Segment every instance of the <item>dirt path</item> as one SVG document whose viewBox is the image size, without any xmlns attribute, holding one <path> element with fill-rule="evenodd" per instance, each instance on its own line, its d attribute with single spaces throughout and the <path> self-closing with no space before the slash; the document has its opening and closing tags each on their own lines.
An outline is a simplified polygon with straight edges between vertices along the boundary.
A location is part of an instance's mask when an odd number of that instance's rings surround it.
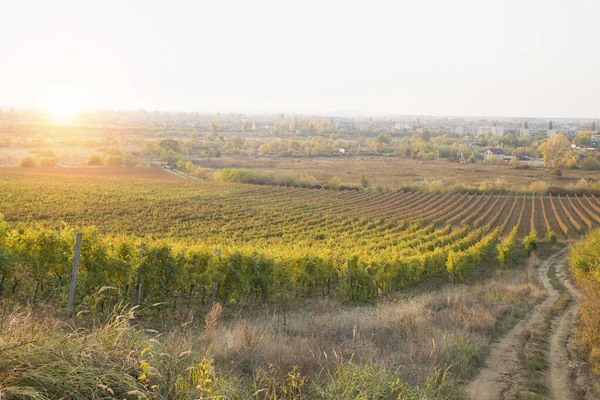
<svg viewBox="0 0 600 400">
<path fill-rule="evenodd" d="M 198 178 L 193 177 L 183 173 L 177 170 L 166 169 L 162 169 L 166 172 L 182 179 L 187 179 L 198 180 Z"/>
<path fill-rule="evenodd" d="M 527 375 L 523 373 L 523 357 L 531 348 L 530 340 L 532 335 L 544 331 L 548 325 L 548 316 L 555 301 L 559 299 L 560 293 L 553 287 L 547 274 L 550 266 L 554 265 L 556 269 L 558 278 L 570 293 L 573 298 L 571 305 L 558 316 L 554 320 L 549 342 L 549 349 L 542 349 L 544 357 L 549 366 L 548 372 L 544 374 L 545 385 L 549 388 L 548 398 L 556 400 L 567 400 L 576 398 L 576 393 L 571 376 L 571 369 L 567 345 L 572 325 L 573 312 L 578 301 L 578 293 L 572 284 L 566 279 L 565 248 L 551 256 L 538 267 L 536 272 L 538 278 L 548 293 L 548 297 L 498 342 L 491 346 L 491 350 L 486 363 L 486 367 L 482 369 L 476 378 L 467 385 L 466 392 L 469 398 L 480 400 L 488 400 L 506 399 L 518 397 L 519 383 Z"/>
<path fill-rule="evenodd" d="M 575 309 L 579 301 L 579 292 L 569 281 L 566 263 L 564 261 L 557 263 L 556 268 L 557 276 L 569 293 L 573 301 L 570 305 L 558 319 L 554 321 L 552 332 L 550 339 L 550 349 L 548 357 L 550 366 L 548 379 L 550 386 L 550 392 L 553 399 L 564 399 L 566 400 L 579 398 L 574 390 L 572 375 L 573 367 L 571 364 L 569 355 L 568 344 L 573 324 L 573 317 Z"/>
</svg>

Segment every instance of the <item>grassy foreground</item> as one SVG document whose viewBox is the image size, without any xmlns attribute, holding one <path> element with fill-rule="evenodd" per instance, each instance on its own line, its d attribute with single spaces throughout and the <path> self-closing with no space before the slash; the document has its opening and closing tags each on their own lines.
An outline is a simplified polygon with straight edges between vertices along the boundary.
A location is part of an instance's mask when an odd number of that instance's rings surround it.
<svg viewBox="0 0 600 400">
<path fill-rule="evenodd" d="M 101 313 L 92 308 L 69 319 L 49 307 L 3 304 L 0 319 L 0 397 L 44 399 L 135 398 L 171 399 L 219 398 L 300 399 L 417 399 L 461 397 L 460 387 L 478 368 L 491 341 L 515 322 L 543 293 L 538 284 L 529 280 L 529 274 L 520 270 L 497 271 L 493 280 L 469 285 L 447 286 L 429 293 L 416 293 L 366 306 L 353 306 L 328 299 L 308 300 L 287 304 L 265 305 L 253 310 L 223 309 L 217 304 L 204 315 L 170 316 L 151 320 L 135 318 L 138 310 L 119 307 L 117 312 Z M 105 288 L 98 296 L 99 301 L 111 291 Z"/>
</svg>

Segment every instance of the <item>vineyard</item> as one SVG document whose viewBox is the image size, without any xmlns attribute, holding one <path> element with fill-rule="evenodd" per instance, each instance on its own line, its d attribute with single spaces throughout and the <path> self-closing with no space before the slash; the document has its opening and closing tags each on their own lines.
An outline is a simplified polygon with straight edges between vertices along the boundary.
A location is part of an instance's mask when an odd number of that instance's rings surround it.
<svg viewBox="0 0 600 400">
<path fill-rule="evenodd" d="M 212 301 L 235 302 L 284 296 L 335 295 L 353 299 L 369 299 L 444 273 L 457 280 L 463 279 L 497 248 L 500 264 L 506 265 L 516 243 L 522 241 L 528 252 L 535 248 L 536 241 L 570 241 L 600 223 L 600 200 L 593 196 L 544 196 L 497 194 L 449 194 L 402 191 L 345 191 L 234 184 L 181 180 L 158 170 L 144 170 L 118 174 L 92 173 L 87 170 L 44 171 L 29 173 L 6 170 L 0 172 L 0 212 L 5 215 L 0 230 L 0 290 L 3 296 L 32 299 L 56 296 L 65 301 L 68 292 L 76 232 L 83 233 L 80 273 L 77 292 L 79 302 L 87 300 L 102 287 L 108 287 L 118 298 L 133 299 L 137 280 L 141 276 L 142 302 L 172 301 L 174 305 L 195 302 L 205 304 Z"/>
</svg>

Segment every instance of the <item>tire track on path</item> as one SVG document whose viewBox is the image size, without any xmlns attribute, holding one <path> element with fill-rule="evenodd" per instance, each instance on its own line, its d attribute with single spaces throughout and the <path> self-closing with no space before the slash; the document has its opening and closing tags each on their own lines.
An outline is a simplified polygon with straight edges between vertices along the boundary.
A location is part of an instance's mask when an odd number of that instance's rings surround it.
<svg viewBox="0 0 600 400">
<path fill-rule="evenodd" d="M 493 400 L 504 399 L 506 394 L 519 382 L 522 367 L 520 357 L 524 353 L 527 342 L 533 332 L 542 331 L 546 322 L 546 317 L 553 304 L 559 297 L 559 292 L 553 287 L 547 274 L 549 267 L 554 264 L 562 264 L 568 248 L 564 248 L 543 261 L 537 269 L 536 273 L 539 280 L 543 285 L 548 294 L 547 298 L 537 306 L 509 332 L 501 338 L 499 342 L 493 344 L 485 366 L 473 380 L 466 385 L 466 392 L 469 398 L 476 400 Z M 561 342 L 561 338 L 557 338 L 557 347 Z M 563 348 L 566 350 L 566 343 Z"/>
</svg>

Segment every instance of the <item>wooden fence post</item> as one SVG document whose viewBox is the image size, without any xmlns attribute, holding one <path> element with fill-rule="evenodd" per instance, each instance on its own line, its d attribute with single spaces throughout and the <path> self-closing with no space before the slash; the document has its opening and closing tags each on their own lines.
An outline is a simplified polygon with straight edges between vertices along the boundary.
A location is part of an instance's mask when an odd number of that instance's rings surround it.
<svg viewBox="0 0 600 400">
<path fill-rule="evenodd" d="M 75 246 L 73 267 L 72 271 L 68 304 L 68 309 L 69 313 L 72 313 L 76 291 L 76 284 L 78 272 L 79 263 L 81 246 L 82 238 L 82 234 L 77 232 L 76 237 L 76 242 Z"/>
<path fill-rule="evenodd" d="M 142 259 L 144 255 L 145 248 L 145 244 L 143 242 L 140 246 L 140 265 L 138 269 L 137 283 L 136 287 L 135 306 L 139 306 L 141 301 L 142 280 L 143 272 L 143 268 L 141 262 Z"/>
<path fill-rule="evenodd" d="M 351 301 L 353 298 L 352 288 L 351 273 L 351 264 L 349 259 L 347 262 L 347 269 L 348 281 L 350 297 Z"/>
<path fill-rule="evenodd" d="M 216 301 L 217 297 L 219 288 L 219 284 L 218 282 L 214 282 L 213 284 L 212 291 L 211 293 L 209 302 L 212 307 Z M 220 249 L 216 249 L 216 254 L 218 258 L 219 266 L 221 262 L 222 250 Z"/>
</svg>

